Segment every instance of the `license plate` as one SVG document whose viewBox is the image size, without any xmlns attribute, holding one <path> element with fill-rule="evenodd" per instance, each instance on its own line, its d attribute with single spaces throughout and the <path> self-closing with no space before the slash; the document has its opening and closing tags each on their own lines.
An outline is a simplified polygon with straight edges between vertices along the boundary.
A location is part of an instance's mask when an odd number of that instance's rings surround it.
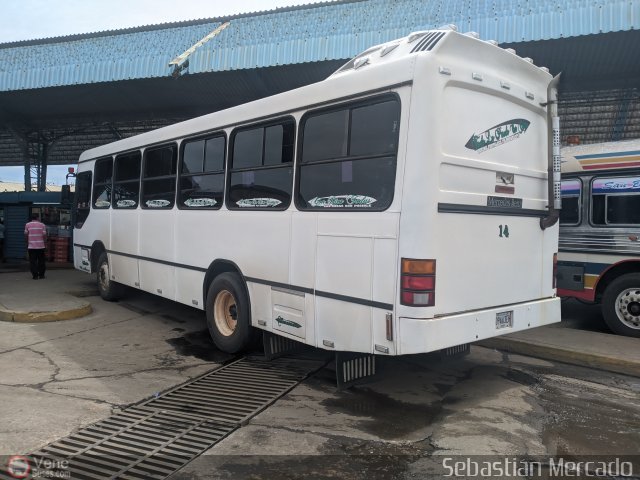
<svg viewBox="0 0 640 480">
<path fill-rule="evenodd" d="M 513 311 L 502 312 L 496 313 L 496 329 L 510 328 L 513 327 Z"/>
</svg>

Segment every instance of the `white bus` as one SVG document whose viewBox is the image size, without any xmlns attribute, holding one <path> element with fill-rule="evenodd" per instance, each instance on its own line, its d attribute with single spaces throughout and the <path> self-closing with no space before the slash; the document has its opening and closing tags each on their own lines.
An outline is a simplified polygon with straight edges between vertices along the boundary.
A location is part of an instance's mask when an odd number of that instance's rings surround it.
<svg viewBox="0 0 640 480">
<path fill-rule="evenodd" d="M 604 320 L 613 332 L 623 335 L 640 337 L 640 139 L 563 147 L 562 184 L 563 209 L 560 218 L 560 243 L 558 267 L 558 293 L 564 298 L 574 298 L 591 303 L 601 303 Z"/>
<path fill-rule="evenodd" d="M 246 348 L 257 330 L 327 350 L 383 355 L 402 355 L 434 351 L 559 321 L 561 311 L 554 284 L 554 261 L 558 243 L 557 201 L 554 210 L 550 128 L 556 88 L 549 71 L 496 45 L 450 28 L 423 32 L 368 49 L 321 82 L 91 149 L 80 155 L 77 180 L 77 222 L 74 234 L 75 267 L 96 274 L 101 295 L 108 300 L 115 299 L 123 284 L 204 310 L 213 341 L 222 351 L 237 352 Z"/>
</svg>

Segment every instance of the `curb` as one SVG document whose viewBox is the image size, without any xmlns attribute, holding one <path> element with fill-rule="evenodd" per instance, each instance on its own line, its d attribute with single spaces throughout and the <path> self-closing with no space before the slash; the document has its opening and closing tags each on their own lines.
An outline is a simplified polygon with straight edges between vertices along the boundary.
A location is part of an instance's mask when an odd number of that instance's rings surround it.
<svg viewBox="0 0 640 480">
<path fill-rule="evenodd" d="M 49 322 L 74 319 L 88 315 L 93 312 L 91 305 L 87 303 L 88 304 L 72 309 L 59 311 L 39 312 L 24 312 L 4 310 L 0 310 L 0 321 L 19 323 L 30 323 Z"/>
<path fill-rule="evenodd" d="M 581 366 L 628 375 L 636 377 L 640 377 L 640 363 L 635 361 L 629 361 L 597 354 L 578 351 L 540 344 L 537 344 L 515 339 L 493 338 L 478 342 L 475 344 L 485 347 L 513 353 L 519 354 Z"/>
</svg>

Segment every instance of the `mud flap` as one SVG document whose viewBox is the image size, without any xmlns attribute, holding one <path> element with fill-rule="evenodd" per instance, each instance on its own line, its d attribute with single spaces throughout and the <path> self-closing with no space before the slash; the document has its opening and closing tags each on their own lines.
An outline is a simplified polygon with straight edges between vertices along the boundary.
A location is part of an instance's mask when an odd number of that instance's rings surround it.
<svg viewBox="0 0 640 480">
<path fill-rule="evenodd" d="M 263 349 L 266 360 L 272 360 L 289 354 L 301 352 L 305 345 L 299 342 L 290 339 L 264 331 L 263 334 Z"/>
<path fill-rule="evenodd" d="M 440 357 L 441 360 L 448 359 L 455 359 L 464 357 L 470 353 L 470 343 L 465 343 L 467 344 L 463 344 L 446 348 L 439 351 Z"/>
<path fill-rule="evenodd" d="M 371 380 L 377 376 L 378 372 L 375 355 L 370 354 L 346 352 L 336 352 L 335 363 L 337 387 L 340 390 L 351 387 L 356 384 Z"/>
</svg>

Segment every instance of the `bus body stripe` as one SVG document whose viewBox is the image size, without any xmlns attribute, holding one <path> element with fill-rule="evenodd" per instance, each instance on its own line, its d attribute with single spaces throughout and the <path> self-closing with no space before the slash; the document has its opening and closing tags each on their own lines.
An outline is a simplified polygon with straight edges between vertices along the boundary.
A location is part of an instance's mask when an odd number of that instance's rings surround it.
<svg viewBox="0 0 640 480">
<path fill-rule="evenodd" d="M 298 286 L 251 277 L 244 276 L 244 279 L 248 282 L 256 283 L 298 291 L 318 296 L 361 305 L 388 310 L 393 310 L 393 305 L 391 304 L 354 297 L 316 290 L 311 288 Z M 109 250 L 107 250 L 108 253 L 125 257 L 152 262 L 174 267 L 181 268 L 203 272 L 207 272 L 206 268 L 183 264 L 131 254 Z M 85 247 L 79 244 L 74 244 L 74 246 Z"/>
<path fill-rule="evenodd" d="M 501 208 L 478 205 L 457 204 L 443 203 L 438 203 L 438 213 L 445 213 L 470 214 L 495 215 L 517 216 L 528 217 L 544 217 L 548 215 L 548 211 L 544 210 L 513 208 Z"/>
</svg>

